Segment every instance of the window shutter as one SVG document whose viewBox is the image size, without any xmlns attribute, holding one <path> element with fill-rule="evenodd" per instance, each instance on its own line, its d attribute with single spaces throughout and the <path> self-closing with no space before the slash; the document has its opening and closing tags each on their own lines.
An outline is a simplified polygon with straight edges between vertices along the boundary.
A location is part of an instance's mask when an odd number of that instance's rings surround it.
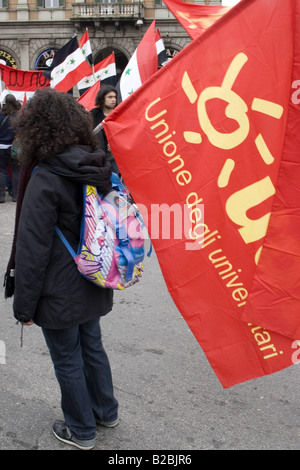
<svg viewBox="0 0 300 470">
<path fill-rule="evenodd" d="M 37 7 L 39 8 L 43 8 L 44 6 L 44 0 L 37 0 Z"/>
<path fill-rule="evenodd" d="M 59 7 L 64 7 L 65 5 L 65 0 L 59 0 Z"/>
<path fill-rule="evenodd" d="M 8 0 L 2 0 L 2 8 L 8 8 Z"/>
</svg>

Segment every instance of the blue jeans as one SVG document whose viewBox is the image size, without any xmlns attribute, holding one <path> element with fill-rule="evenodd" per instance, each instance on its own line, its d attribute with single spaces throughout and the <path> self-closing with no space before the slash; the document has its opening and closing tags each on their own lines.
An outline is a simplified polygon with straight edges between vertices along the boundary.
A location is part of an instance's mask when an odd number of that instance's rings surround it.
<svg viewBox="0 0 300 470">
<path fill-rule="evenodd" d="M 111 371 L 109 361 L 101 341 L 101 333 L 99 319 L 98 317 L 83 324 L 65 329 L 42 329 L 54 366 L 55 373 L 60 386 L 62 399 L 61 404 L 66 424 L 74 435 L 80 439 L 91 439 L 95 437 L 96 421 L 112 421 L 118 417 L 118 403 L 114 396 Z"/>
<path fill-rule="evenodd" d="M 8 167 L 10 166 L 12 177 L 12 182 L 11 195 L 15 200 L 17 197 L 18 184 L 20 168 L 18 162 L 11 157 L 11 148 L 6 149 L 0 149 L 0 199 L 5 199 L 5 188 L 7 184 Z"/>
</svg>

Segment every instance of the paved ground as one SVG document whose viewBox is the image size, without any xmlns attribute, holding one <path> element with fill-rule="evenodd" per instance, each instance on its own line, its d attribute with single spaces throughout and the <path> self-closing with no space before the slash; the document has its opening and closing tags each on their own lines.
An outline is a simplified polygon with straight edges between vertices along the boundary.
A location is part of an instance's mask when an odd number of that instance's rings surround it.
<svg viewBox="0 0 300 470">
<path fill-rule="evenodd" d="M 299 364 L 271 376 L 255 380 L 224 390 L 217 379 L 200 347 L 176 308 L 166 288 L 154 253 L 151 259 L 147 261 L 143 280 L 136 286 L 127 291 L 116 293 L 114 310 L 101 321 L 104 343 L 110 359 L 113 373 L 116 395 L 120 405 L 120 425 L 114 429 L 99 429 L 96 450 L 108 450 L 114 456 L 123 450 L 133 455 L 135 450 L 169 451 L 218 450 L 277 449 L 300 450 Z M 50 360 L 40 329 L 36 326 L 28 327 L 24 330 L 23 347 L 20 347 L 20 329 L 12 315 L 11 300 L 5 300 L 2 293 L 0 297 L 0 346 L 0 428 L 0 450 L 75 450 L 57 441 L 52 435 L 51 427 L 54 420 L 61 417 L 59 391 Z M 4 273 L 10 250 L 14 221 L 15 204 L 9 201 L 0 206 L 0 274 Z M 6 348 L 4 362 L 3 347 L 4 343 Z"/>
</svg>

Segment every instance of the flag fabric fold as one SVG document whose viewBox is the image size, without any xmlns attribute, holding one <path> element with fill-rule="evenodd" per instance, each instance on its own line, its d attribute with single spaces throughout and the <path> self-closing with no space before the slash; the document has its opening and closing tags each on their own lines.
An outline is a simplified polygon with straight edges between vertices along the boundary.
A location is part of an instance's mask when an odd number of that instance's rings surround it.
<svg viewBox="0 0 300 470">
<path fill-rule="evenodd" d="M 229 7 L 218 5 L 201 5 L 178 0 L 166 0 L 164 2 L 167 7 L 193 40 L 198 37 L 213 24 L 229 11 L 231 7 Z"/>
<path fill-rule="evenodd" d="M 85 107 L 85 109 L 89 111 L 93 108 L 95 107 L 95 102 L 97 94 L 100 89 L 101 83 L 99 79 L 98 81 L 84 92 L 77 100 L 81 105 Z"/>
<path fill-rule="evenodd" d="M 300 258 L 300 178 L 298 121 L 300 117 L 300 107 L 291 102 L 292 80 L 299 78 L 300 28 L 300 0 L 243 0 L 194 41 L 120 105 L 105 119 L 104 128 L 120 171 L 134 199 L 141 209 L 149 231 L 167 287 L 175 303 L 199 343 L 224 388 L 281 370 L 293 364 L 293 343 L 299 329 L 298 313 Z M 170 207 L 180 207 L 179 212 L 188 223 L 183 236 L 153 236 L 154 216 L 170 217 Z"/>
</svg>

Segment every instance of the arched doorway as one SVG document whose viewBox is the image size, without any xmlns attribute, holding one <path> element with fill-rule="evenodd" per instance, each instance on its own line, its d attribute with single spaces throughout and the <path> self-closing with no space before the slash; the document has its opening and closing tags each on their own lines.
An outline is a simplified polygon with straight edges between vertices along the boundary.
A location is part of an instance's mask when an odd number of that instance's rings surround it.
<svg viewBox="0 0 300 470">
<path fill-rule="evenodd" d="M 113 51 L 115 55 L 116 64 L 117 82 L 120 78 L 120 77 L 128 62 L 128 59 L 123 52 L 122 52 L 116 48 L 110 47 L 106 47 L 97 53 L 95 57 L 95 64 L 96 64 L 108 57 Z"/>
</svg>

